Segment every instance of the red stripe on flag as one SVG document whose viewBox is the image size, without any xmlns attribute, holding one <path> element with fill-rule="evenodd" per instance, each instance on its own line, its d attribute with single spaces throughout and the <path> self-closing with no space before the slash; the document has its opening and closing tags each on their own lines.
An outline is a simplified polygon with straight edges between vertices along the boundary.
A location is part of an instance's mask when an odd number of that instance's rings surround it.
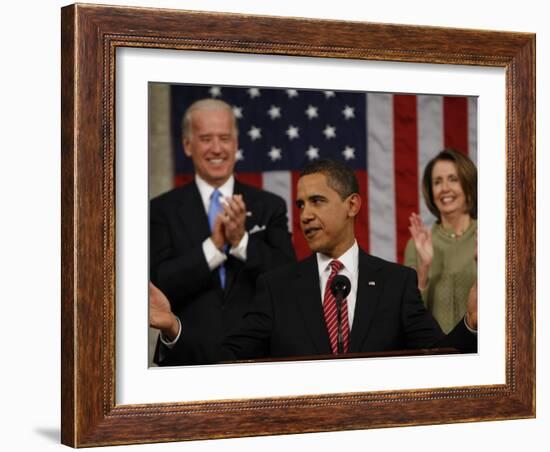
<svg viewBox="0 0 550 452">
<path fill-rule="evenodd" d="M 235 173 L 235 177 L 238 181 L 255 187 L 259 189 L 263 189 L 262 176 L 261 172 L 252 172 L 248 173 L 242 172 L 238 172 L 240 173 Z"/>
<path fill-rule="evenodd" d="M 418 191 L 418 139 L 417 116 L 417 98 L 413 95 L 395 95 L 393 99 L 394 107 L 394 162 L 395 184 L 396 237 L 397 255 L 398 262 L 402 263 L 405 247 L 410 235 L 408 228 L 409 224 L 409 217 L 412 212 L 419 212 Z"/>
<path fill-rule="evenodd" d="M 362 201 L 361 209 L 356 219 L 355 229 L 355 233 L 359 246 L 363 249 L 367 251 L 369 250 L 369 218 L 368 195 L 368 174 L 366 170 L 355 170 L 355 174 L 359 184 L 359 191 Z"/>
<path fill-rule="evenodd" d="M 301 230 L 300 223 L 300 212 L 295 203 L 297 195 L 297 184 L 300 172 L 292 171 L 292 208 L 293 212 L 292 219 L 292 238 L 297 259 L 301 260 L 311 255 L 311 252 Z"/>
<path fill-rule="evenodd" d="M 193 181 L 195 175 L 191 174 L 176 174 L 174 178 L 174 185 L 175 187 L 179 187 L 184 185 Z"/>
<path fill-rule="evenodd" d="M 444 142 L 445 148 L 452 148 L 468 156 L 468 106 L 466 97 L 443 97 L 443 104 L 444 132 Z"/>
</svg>

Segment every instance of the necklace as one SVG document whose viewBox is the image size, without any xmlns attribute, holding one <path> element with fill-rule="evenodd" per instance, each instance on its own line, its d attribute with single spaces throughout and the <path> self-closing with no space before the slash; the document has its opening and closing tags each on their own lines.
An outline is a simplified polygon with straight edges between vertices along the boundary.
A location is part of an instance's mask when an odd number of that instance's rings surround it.
<svg viewBox="0 0 550 452">
<path fill-rule="evenodd" d="M 452 239 L 459 238 L 467 231 L 471 224 L 471 223 L 464 229 L 457 232 L 453 230 L 449 230 L 444 227 L 442 223 L 438 224 L 440 230 L 442 234 Z"/>
</svg>

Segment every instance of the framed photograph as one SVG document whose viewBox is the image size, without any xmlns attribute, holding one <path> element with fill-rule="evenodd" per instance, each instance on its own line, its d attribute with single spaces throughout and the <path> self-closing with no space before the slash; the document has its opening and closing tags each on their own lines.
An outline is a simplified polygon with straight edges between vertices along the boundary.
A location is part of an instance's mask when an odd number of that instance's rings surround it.
<svg viewBox="0 0 550 452">
<path fill-rule="evenodd" d="M 195 285 L 188 284 L 176 292 L 169 287 L 186 273 L 186 255 L 194 267 L 202 261 L 188 249 L 201 244 L 194 234 L 199 228 L 188 224 L 188 220 L 203 225 L 204 234 L 209 235 L 206 222 L 197 217 L 205 209 L 188 206 L 197 204 L 192 196 L 194 172 L 193 160 L 183 152 L 182 119 L 187 109 L 196 101 L 224 102 L 231 107 L 237 123 L 235 178 L 239 183 L 275 194 L 285 201 L 287 222 L 274 230 L 289 231 L 296 259 L 300 261 L 310 256 L 311 252 L 301 230 L 300 213 L 296 205 L 296 182 L 302 168 L 308 163 L 323 158 L 340 161 L 354 170 L 363 204 L 355 222 L 355 235 L 360 248 L 371 254 L 389 261 L 415 266 L 416 260 L 410 249 L 406 257 L 411 212 L 420 212 L 425 226 L 431 228 L 436 219 L 423 200 L 423 169 L 444 148 L 453 149 L 470 159 L 473 167 L 477 165 L 477 96 L 370 92 L 336 89 L 321 90 L 301 87 L 239 86 L 148 82 L 149 197 L 156 206 L 163 205 L 168 196 L 177 197 L 176 203 L 170 201 L 170 212 L 162 215 L 173 216 L 177 228 L 170 235 L 186 242 L 174 255 L 167 256 L 165 245 L 166 230 L 159 209 L 149 218 L 151 273 L 170 268 L 174 282 L 155 276 L 150 277 L 161 288 L 166 287 L 170 301 L 181 299 L 182 304 L 188 305 L 200 295 L 205 315 L 200 317 L 195 306 L 179 315 L 188 322 L 201 323 L 209 339 L 218 329 L 213 318 L 220 293 L 210 281 L 210 271 L 192 280 L 206 288 L 193 293 Z M 476 276 L 474 252 L 476 221 L 472 221 L 467 233 L 456 246 L 466 246 L 470 249 L 460 264 L 469 279 L 456 293 L 457 307 L 451 315 L 442 312 L 437 314 L 445 332 L 449 332 L 463 316 L 468 292 Z M 235 309 L 242 304 L 236 298 L 252 300 L 252 293 L 247 295 L 248 271 L 236 262 L 229 262 L 237 270 L 242 270 L 223 301 Z M 198 364 L 198 355 L 184 357 L 181 350 L 170 352 L 164 348 L 162 366 Z M 463 70 L 461 82 L 452 82 L 455 93 L 466 88 L 466 81 L 480 89 L 480 76 L 467 75 Z M 153 331 L 149 346 L 150 366 L 157 346 L 158 331 Z M 118 103 L 122 111 L 134 110 L 139 92 L 133 92 L 123 97 L 133 100 L 134 108 Z M 255 215 L 250 210 L 248 230 L 258 230 L 258 208 Z M 131 133 L 122 142 L 128 142 L 140 127 L 137 123 L 123 127 Z M 133 68 L 126 73 L 139 73 L 142 80 L 156 76 Z M 293 259 L 276 260 L 268 266 L 273 271 L 278 263 L 290 263 Z M 376 73 L 368 67 L 368 83 L 373 84 Z M 274 240 L 269 246 L 278 251 L 284 242 Z M 395 347 L 393 357 L 406 352 Z M 266 267 L 274 256 L 266 255 Z M 312 352 L 301 359 L 313 359 Z M 147 242 L 145 236 L 136 243 Z M 128 220 L 134 226 L 139 220 Z"/>
<path fill-rule="evenodd" d="M 149 9 L 74 5 L 62 9 L 62 443 L 76 447 L 234 437 L 533 417 L 535 413 L 535 79 L 535 36 L 530 34 Z M 206 89 L 232 87 L 281 90 L 358 91 L 380 95 L 462 98 L 476 107 L 469 145 L 475 147 L 480 174 L 479 267 L 480 324 L 478 354 L 465 355 L 232 364 L 163 369 L 147 367 L 148 200 L 151 91 L 163 84 L 203 85 Z"/>
</svg>

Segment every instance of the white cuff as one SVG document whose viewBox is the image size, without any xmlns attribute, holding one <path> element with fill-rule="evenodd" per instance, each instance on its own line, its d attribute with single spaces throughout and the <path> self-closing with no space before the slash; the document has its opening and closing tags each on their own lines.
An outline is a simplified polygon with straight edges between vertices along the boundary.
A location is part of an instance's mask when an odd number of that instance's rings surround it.
<svg viewBox="0 0 550 452">
<path fill-rule="evenodd" d="M 472 334 L 477 334 L 477 330 L 472 329 L 468 324 L 468 322 L 466 320 L 466 314 L 464 317 L 464 323 L 469 332 L 474 333 Z"/>
<path fill-rule="evenodd" d="M 225 262 L 227 256 L 215 246 L 211 238 L 209 237 L 202 243 L 203 252 L 205 256 L 208 266 L 211 271 L 215 269 Z"/>
<path fill-rule="evenodd" d="M 180 321 L 179 317 L 176 316 L 176 317 L 178 324 L 178 333 L 174 340 L 170 341 L 169 341 L 161 332 L 159 336 L 161 341 L 168 349 L 172 349 L 178 341 L 181 335 L 182 329 L 181 321 Z"/>
<path fill-rule="evenodd" d="M 248 232 L 245 231 L 245 232 L 241 240 L 237 246 L 230 249 L 229 253 L 233 256 L 242 261 L 246 261 L 247 257 L 247 248 L 249 236 L 248 237 Z"/>
</svg>

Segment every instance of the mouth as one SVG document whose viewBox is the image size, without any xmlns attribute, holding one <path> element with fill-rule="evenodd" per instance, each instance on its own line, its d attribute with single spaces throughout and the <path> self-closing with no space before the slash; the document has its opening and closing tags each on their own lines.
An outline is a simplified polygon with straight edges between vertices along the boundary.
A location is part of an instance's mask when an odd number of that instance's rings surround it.
<svg viewBox="0 0 550 452">
<path fill-rule="evenodd" d="M 211 159 L 207 159 L 207 161 L 210 165 L 214 166 L 218 166 L 222 165 L 226 162 L 226 158 L 209 158 Z"/>
<path fill-rule="evenodd" d="M 446 205 L 450 204 L 454 202 L 456 198 L 455 196 L 444 196 L 440 198 L 440 201 L 442 205 Z"/>
<path fill-rule="evenodd" d="M 316 236 L 317 232 L 321 230 L 321 228 L 319 227 L 306 227 L 308 228 L 304 228 L 303 232 L 306 239 L 306 240 L 310 240 L 314 238 Z"/>
</svg>

